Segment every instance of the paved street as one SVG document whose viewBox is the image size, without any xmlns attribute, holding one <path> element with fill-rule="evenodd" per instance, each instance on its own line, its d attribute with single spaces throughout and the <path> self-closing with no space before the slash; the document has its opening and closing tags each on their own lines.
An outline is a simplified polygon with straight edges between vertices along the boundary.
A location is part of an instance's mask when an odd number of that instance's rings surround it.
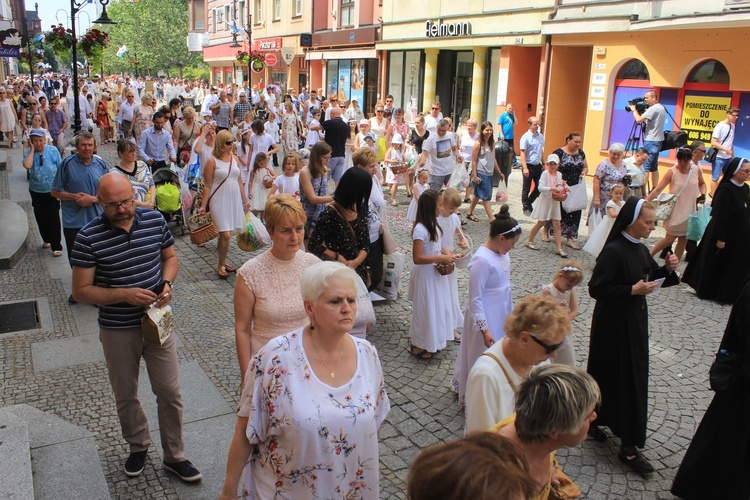
<svg viewBox="0 0 750 500">
<path fill-rule="evenodd" d="M 106 370 L 96 338 L 95 309 L 87 304 L 69 305 L 70 275 L 65 258 L 54 259 L 49 250 L 43 250 L 35 228 L 29 252 L 14 269 L 0 271 L 0 301 L 47 298 L 52 319 L 51 328 L 28 335 L 0 334 L 1 406 L 25 403 L 54 414 L 93 433 L 112 498 L 215 498 L 234 425 L 231 410 L 239 400 L 239 375 L 234 346 L 233 309 L 233 275 L 226 282 L 216 277 L 216 241 L 197 249 L 186 236 L 177 238 L 176 250 L 181 264 L 173 305 L 178 322 L 179 352 L 184 384 L 193 384 L 185 400 L 187 454 L 206 477 L 201 485 L 186 486 L 166 474 L 161 465 L 157 431 L 144 474 L 128 480 L 121 470 L 128 453 L 121 435 Z M 674 498 L 668 492 L 678 464 L 711 397 L 707 381 L 708 365 L 720 341 L 730 308 L 700 300 L 682 285 L 660 291 L 650 298 L 651 364 L 648 441 L 644 453 L 658 470 L 647 479 L 628 471 L 616 457 L 619 442 L 598 443 L 589 439 L 578 448 L 561 450 L 557 456 L 565 472 L 581 487 L 585 498 Z M 368 338 L 379 350 L 393 409 L 380 430 L 381 498 L 403 498 L 409 462 L 426 446 L 456 438 L 463 433 L 463 411 L 449 387 L 458 345 L 453 344 L 429 361 L 420 361 L 408 354 L 406 336 L 411 315 L 410 303 L 403 296 L 394 302 L 376 304 L 377 322 Z M 536 253 L 521 246 L 533 222 L 520 211 L 520 169 L 511 174 L 511 213 L 520 220 L 524 231 L 520 244 L 511 253 L 514 300 L 540 291 L 541 285 L 548 283 L 560 262 L 552 243 L 535 242 L 543 249 Z M 585 289 L 594 260 L 587 254 L 570 250 L 570 256 L 581 261 L 587 271 L 583 286 L 579 287 L 580 309 L 573 328 L 578 365 L 585 367 L 593 302 Z M 19 201 L 29 213 L 29 225 L 34 225 L 19 150 L 14 150 L 13 172 L 0 172 L 0 198 Z M 400 207 L 389 207 L 394 235 L 408 256 L 411 241 L 405 215 L 409 199 L 399 190 Z M 489 225 L 481 207 L 475 212 L 481 221 L 464 227 L 477 246 L 486 239 Z M 238 267 L 251 256 L 231 244 L 229 262 Z M 99 152 L 109 162 L 115 161 L 114 145 L 106 145 Z M 465 270 L 458 270 L 460 293 L 465 298 L 467 282 Z M 408 264 L 400 285 L 404 295 L 408 284 Z M 95 353 L 83 359 L 75 355 L 82 352 Z M 153 431 L 157 423 L 147 408 Z M 142 394 L 150 394 L 149 386 L 142 386 Z"/>
</svg>

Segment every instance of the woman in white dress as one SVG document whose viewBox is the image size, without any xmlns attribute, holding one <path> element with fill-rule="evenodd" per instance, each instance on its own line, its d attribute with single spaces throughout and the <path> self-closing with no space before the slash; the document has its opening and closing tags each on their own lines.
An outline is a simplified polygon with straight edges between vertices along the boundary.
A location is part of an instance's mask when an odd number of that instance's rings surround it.
<svg viewBox="0 0 750 500">
<path fill-rule="evenodd" d="M 413 249 L 412 247 L 413 263 L 411 268 L 408 298 L 412 303 L 412 316 L 409 334 L 411 340 L 410 353 L 419 359 L 431 359 L 434 353 L 446 347 L 447 341 L 453 339 L 453 327 L 451 321 L 449 285 L 448 278 L 437 271 L 435 264 L 452 264 L 456 259 L 448 249 L 441 248 L 441 231 L 437 221 L 441 204 L 441 195 L 435 190 L 429 189 L 420 196 L 415 225 L 412 231 Z"/>
<path fill-rule="evenodd" d="M 13 100 L 8 95 L 9 91 L 1 87 L 0 88 L 0 130 L 5 134 L 8 139 L 8 148 L 12 148 L 13 146 L 14 133 L 13 133 L 17 118 L 16 112 Z"/>
<path fill-rule="evenodd" d="M 242 231 L 245 226 L 245 214 L 250 208 L 240 173 L 240 162 L 233 153 L 233 142 L 231 132 L 224 129 L 217 134 L 211 158 L 207 160 L 203 168 L 204 186 L 204 193 L 210 194 L 201 197 L 199 214 L 210 212 L 214 224 L 219 232 L 218 249 L 219 257 L 217 273 L 220 278 L 224 279 L 228 277 L 228 272 L 235 272 L 237 268 L 227 265 L 226 261 L 231 235 Z"/>
<path fill-rule="evenodd" d="M 521 228 L 517 221 L 510 216 L 508 205 L 502 205 L 490 225 L 489 239 L 475 251 L 469 265 L 469 286 L 464 319 L 462 340 L 457 357 L 451 387 L 459 395 L 459 401 L 463 404 L 466 393 L 466 381 L 472 366 L 485 350 L 504 337 L 504 324 L 506 316 L 511 312 L 513 307 L 510 277 L 510 259 L 508 252 L 513 249 L 521 234 Z"/>
<path fill-rule="evenodd" d="M 242 498 L 260 499 L 281 498 L 336 498 L 379 499 L 379 476 L 378 429 L 390 410 L 382 370 L 376 349 L 368 341 L 346 334 L 353 327 L 356 314 L 357 275 L 342 263 L 324 262 L 309 267 L 303 272 L 300 286 L 309 325 L 277 337 L 256 352 L 246 373 L 234 435 L 229 451 L 226 477 L 219 499 L 236 499 L 243 470 L 245 476 Z"/>
</svg>

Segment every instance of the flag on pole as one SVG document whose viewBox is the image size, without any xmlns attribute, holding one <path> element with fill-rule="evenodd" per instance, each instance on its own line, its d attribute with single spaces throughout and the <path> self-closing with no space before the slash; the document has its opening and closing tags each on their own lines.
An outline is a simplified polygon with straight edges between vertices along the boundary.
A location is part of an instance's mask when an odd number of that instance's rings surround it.
<svg viewBox="0 0 750 500">
<path fill-rule="evenodd" d="M 231 24 L 228 24 L 232 32 L 237 33 L 240 31 L 240 28 L 235 25 Z"/>
<path fill-rule="evenodd" d="M 121 46 L 116 53 L 116 55 L 117 57 L 122 58 L 124 55 L 128 50 L 127 46 L 125 45 Z"/>
<path fill-rule="evenodd" d="M 42 33 L 33 38 L 35 41 L 39 42 L 43 42 L 45 38 L 45 37 L 44 33 Z"/>
</svg>

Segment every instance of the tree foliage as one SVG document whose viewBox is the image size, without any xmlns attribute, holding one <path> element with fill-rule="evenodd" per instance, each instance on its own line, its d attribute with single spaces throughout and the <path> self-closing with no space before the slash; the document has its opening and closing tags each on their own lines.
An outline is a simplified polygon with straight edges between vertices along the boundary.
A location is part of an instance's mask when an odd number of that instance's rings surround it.
<svg viewBox="0 0 750 500">
<path fill-rule="evenodd" d="M 111 42 L 103 51 L 105 73 L 136 72 L 130 61 L 137 58 L 139 73 L 157 74 L 161 70 L 171 75 L 179 74 L 183 68 L 203 65 L 202 54 L 188 52 L 186 43 L 189 21 L 188 0 L 140 0 L 136 2 L 113 2 L 108 10 L 109 17 L 118 23 L 112 27 L 109 33 Z M 121 45 L 127 45 L 128 51 L 122 58 L 115 56 Z"/>
</svg>

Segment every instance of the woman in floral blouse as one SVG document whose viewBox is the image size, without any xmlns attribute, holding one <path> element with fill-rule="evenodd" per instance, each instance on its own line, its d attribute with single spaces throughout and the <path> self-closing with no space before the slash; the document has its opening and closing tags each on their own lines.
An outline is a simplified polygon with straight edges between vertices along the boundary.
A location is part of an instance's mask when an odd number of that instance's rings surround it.
<svg viewBox="0 0 750 500">
<path fill-rule="evenodd" d="M 285 498 L 358 498 L 375 500 L 379 498 L 379 465 L 377 431 L 391 409 L 377 352 L 370 343 L 346 334 L 354 325 L 357 292 L 356 275 L 341 263 L 323 262 L 310 267 L 301 276 L 301 290 L 309 325 L 275 338 L 255 354 L 246 374 L 234 435 L 229 451 L 226 476 L 220 499 L 235 499 L 243 468 L 246 475 L 241 497 L 249 499 Z"/>
<path fill-rule="evenodd" d="M 370 175 L 362 169 L 349 169 L 343 175 L 334 193 L 333 202 L 321 213 L 309 243 L 309 251 L 322 259 L 340 262 L 355 270 L 369 288 L 371 282 L 370 271 L 366 263 L 370 245 L 368 214 L 368 209 L 372 183 Z"/>
</svg>

